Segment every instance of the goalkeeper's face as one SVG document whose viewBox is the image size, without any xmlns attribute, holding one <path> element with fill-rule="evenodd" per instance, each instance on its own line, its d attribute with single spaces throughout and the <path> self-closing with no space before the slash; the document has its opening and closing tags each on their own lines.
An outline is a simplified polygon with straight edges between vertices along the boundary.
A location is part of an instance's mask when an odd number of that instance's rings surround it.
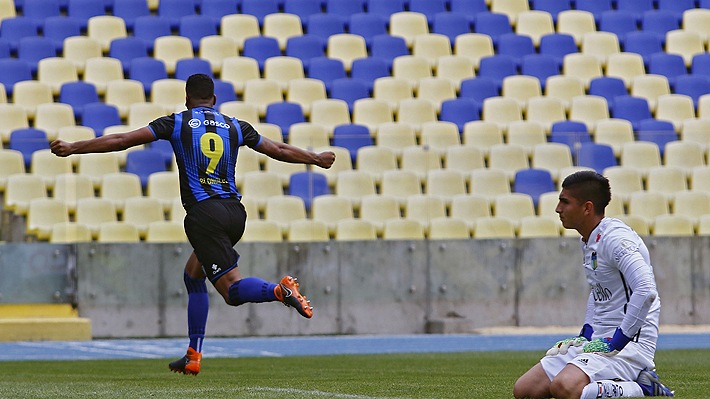
<svg viewBox="0 0 710 399">
<path fill-rule="evenodd" d="M 586 214 L 587 207 L 571 194 L 568 189 L 563 189 L 559 196 L 559 201 L 556 210 L 564 227 L 567 229 L 578 229 L 581 225 L 582 227 Z"/>
</svg>

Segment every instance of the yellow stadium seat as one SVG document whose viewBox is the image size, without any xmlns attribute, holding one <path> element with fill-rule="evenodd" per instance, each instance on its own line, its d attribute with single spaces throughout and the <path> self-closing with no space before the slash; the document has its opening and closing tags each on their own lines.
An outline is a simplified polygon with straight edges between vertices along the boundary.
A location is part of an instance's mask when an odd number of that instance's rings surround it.
<svg viewBox="0 0 710 399">
<path fill-rule="evenodd" d="M 127 119 L 128 125 L 132 128 L 137 128 L 146 126 L 151 122 L 156 119 L 166 115 L 165 109 L 162 105 L 150 102 L 144 102 L 140 103 L 134 103 L 129 106 Z"/>
<path fill-rule="evenodd" d="M 698 235 L 703 236 L 705 236 L 710 235 L 710 215 L 703 215 L 700 219 L 698 227 Z"/>
<path fill-rule="evenodd" d="M 419 177 L 416 172 L 409 170 L 389 170 L 384 172 L 380 189 L 381 194 L 390 196 L 394 198 L 398 201 L 399 205 L 403 207 L 406 202 L 408 196 L 422 194 L 422 189 Z"/>
<path fill-rule="evenodd" d="M 313 219 L 326 223 L 331 234 L 335 234 L 337 229 L 338 222 L 341 220 L 352 219 L 354 216 L 352 202 L 348 198 L 336 195 L 322 195 L 314 198 L 312 205 L 312 211 Z"/>
<path fill-rule="evenodd" d="M 670 88 L 668 80 L 665 76 L 661 75 L 648 74 L 634 77 L 632 80 L 630 94 L 633 96 L 643 98 L 647 100 L 651 112 L 656 112 L 657 100 L 659 96 L 670 94 Z"/>
<path fill-rule="evenodd" d="M 705 40 L 701 35 L 695 32 L 677 29 L 679 30 L 673 30 L 666 33 L 665 50 L 668 53 L 681 55 L 683 58 L 687 67 L 691 66 L 693 57 L 698 54 L 701 54 L 705 52 L 705 48 L 704 44 Z"/>
<path fill-rule="evenodd" d="M 21 152 L 15 150 L 5 149 L 0 149 L 0 191 L 4 191 L 6 186 L 8 177 L 15 174 L 25 174 L 25 169 L 24 159 Z"/>
<path fill-rule="evenodd" d="M 616 217 L 625 213 L 623 201 L 621 200 L 619 196 L 613 196 L 611 200 L 607 206 L 605 210 L 605 215 L 612 217 Z"/>
<path fill-rule="evenodd" d="M 502 85 L 502 96 L 508 98 L 514 98 L 523 110 L 526 106 L 529 99 L 542 96 L 542 92 L 540 82 L 536 77 L 524 75 L 513 75 L 513 76 L 504 77 Z"/>
<path fill-rule="evenodd" d="M 171 172 L 157 172 L 151 174 L 148 179 L 147 188 L 147 197 L 154 198 L 160 200 L 163 206 L 163 211 L 168 212 L 171 208 L 173 199 L 180 196 L 179 178 L 177 173 Z M 240 163 L 243 159 L 242 157 L 247 150 L 242 150 L 240 153 Z"/>
<path fill-rule="evenodd" d="M 384 223 L 386 220 L 400 217 L 400 208 L 395 197 L 384 195 L 369 195 L 361 198 L 360 215 L 360 219 L 368 221 L 374 225 L 378 234 L 382 234 L 384 227 Z"/>
<path fill-rule="evenodd" d="M 403 149 L 401 164 L 401 169 L 413 171 L 419 176 L 420 181 L 424 181 L 428 172 L 432 170 L 442 169 L 441 161 L 441 157 L 438 151 L 431 150 L 421 146 L 414 146 Z"/>
<path fill-rule="evenodd" d="M 299 104 L 303 111 L 305 117 L 310 117 L 311 111 L 312 103 L 319 100 L 323 100 L 327 98 L 325 85 L 322 80 L 316 79 L 304 78 L 302 79 L 298 79 L 290 80 L 286 96 L 286 101 Z"/>
<path fill-rule="evenodd" d="M 525 149 L 526 155 L 530 156 L 532 153 L 535 146 L 541 144 L 547 143 L 547 137 L 544 127 L 540 124 L 533 121 L 524 120 L 512 122 L 508 125 L 507 140 L 507 144 L 520 145 Z"/>
<path fill-rule="evenodd" d="M 674 141 L 666 144 L 664 155 L 664 165 L 681 168 L 686 176 L 689 176 L 694 168 L 705 165 L 704 148 L 699 144 L 695 142 L 685 141 Z"/>
<path fill-rule="evenodd" d="M 450 217 L 440 217 L 431 220 L 428 235 L 430 239 L 435 240 L 470 239 L 470 230 L 467 223 L 462 219 Z"/>
<path fill-rule="evenodd" d="M 256 105 L 258 109 L 260 117 L 265 117 L 266 113 L 266 109 L 269 104 L 281 102 L 283 101 L 282 91 L 278 82 L 266 79 L 253 79 L 246 81 L 244 88 L 243 101 Z"/>
<path fill-rule="evenodd" d="M 684 236 L 686 237 L 694 235 L 694 229 L 693 222 L 689 217 L 680 215 L 660 215 L 655 218 L 654 222 L 653 235 L 656 236 Z"/>
<path fill-rule="evenodd" d="M 238 161 L 235 168 L 235 176 L 236 184 L 239 189 L 242 186 L 245 174 L 249 172 L 259 171 L 261 170 L 259 153 L 251 149 L 245 148 L 239 149 L 238 157 Z M 154 173 L 150 176 L 156 175 Z M 150 180 L 149 182 L 149 189 L 150 187 Z"/>
<path fill-rule="evenodd" d="M 615 166 L 604 169 L 604 175 L 609 181 L 613 195 L 614 196 L 619 196 L 625 204 L 628 204 L 631 194 L 639 191 L 643 191 L 643 179 L 641 174 L 637 169 L 623 166 Z"/>
<path fill-rule="evenodd" d="M 628 208 L 629 214 L 639 216 L 645 218 L 650 227 L 652 228 L 653 222 L 657 216 L 662 215 L 669 214 L 669 206 L 667 198 L 663 193 L 652 191 L 639 191 L 631 194 Z"/>
<path fill-rule="evenodd" d="M 47 240 L 50 238 L 53 224 L 58 223 L 64 223 L 69 222 L 69 213 L 66 204 L 61 200 L 50 198 L 35 198 L 30 201 L 27 216 L 27 223 L 26 228 L 27 234 L 35 235 L 40 240 Z"/>
<path fill-rule="evenodd" d="M 2 103 L 0 106 L 0 117 L 3 121 L 3 125 L 0 129 L 0 135 L 3 142 L 9 142 L 11 133 L 14 130 L 27 128 L 29 127 L 28 116 L 23 106 L 15 104 L 10 104 Z"/>
<path fill-rule="evenodd" d="M 72 163 L 70 159 L 66 157 L 59 157 L 55 155 L 48 149 L 44 150 L 38 150 L 32 153 L 30 172 L 35 175 L 42 177 L 47 188 L 51 190 L 54 186 L 56 176 L 62 174 L 73 172 Z"/>
<path fill-rule="evenodd" d="M 692 219 L 697 229 L 700 218 L 704 215 L 710 214 L 710 193 L 699 191 L 680 191 L 675 193 L 673 201 L 673 214 L 685 216 Z"/>
<path fill-rule="evenodd" d="M 352 115 L 352 123 L 367 126 L 373 138 L 377 134 L 378 125 L 394 121 L 393 110 L 386 101 L 374 99 L 375 98 L 363 98 L 355 101 L 354 103 Z"/>
<path fill-rule="evenodd" d="M 336 196 L 349 199 L 354 209 L 359 209 L 361 200 L 362 197 L 376 194 L 376 190 L 375 181 L 370 173 L 360 170 L 351 170 L 347 171 L 338 172 L 335 190 Z"/>
<path fill-rule="evenodd" d="M 242 50 L 246 39 L 252 37 L 261 36 L 258 19 L 255 16 L 246 14 L 230 14 L 222 17 L 221 22 L 221 35 L 233 39 L 237 44 L 239 50 Z"/>
<path fill-rule="evenodd" d="M 266 60 L 264 66 L 264 78 L 278 82 L 282 91 L 287 92 L 291 81 L 299 79 L 304 79 L 305 75 L 302 62 L 298 57 L 279 56 L 275 57 L 271 57 Z"/>
<path fill-rule="evenodd" d="M 526 109 L 526 120 L 539 123 L 542 125 L 546 133 L 549 133 L 553 124 L 557 122 L 566 120 L 566 112 L 564 102 L 558 98 L 544 96 L 546 97 L 537 97 L 528 99 Z"/>
<path fill-rule="evenodd" d="M 391 122 L 380 124 L 377 133 L 377 146 L 385 147 L 393 150 L 400 158 L 403 149 L 410 146 L 416 145 L 416 135 L 413 126 L 406 123 Z"/>
<path fill-rule="evenodd" d="M 123 212 L 126 200 L 132 197 L 142 197 L 142 190 L 140 180 L 138 176 L 132 173 L 119 172 L 117 173 L 111 173 L 104 175 L 99 189 L 100 197 L 111 200 L 119 213 Z"/>
<path fill-rule="evenodd" d="M 710 143 L 710 120 L 704 119 L 693 119 L 684 121 L 680 136 L 682 141 L 693 142 L 699 144 L 702 148 L 707 148 Z"/>
<path fill-rule="evenodd" d="M 7 0 L 0 2 L 0 20 L 5 19 L 12 18 L 16 17 L 16 6 L 14 1 Z"/>
<path fill-rule="evenodd" d="M 136 197 L 130 197 L 125 199 L 125 205 L 122 213 L 124 222 L 129 222 L 135 224 L 140 234 L 141 238 L 145 238 L 148 228 L 148 224 L 152 222 L 165 220 L 162 202 L 155 198 L 135 196 Z"/>
<path fill-rule="evenodd" d="M 106 92 L 108 83 L 114 80 L 123 80 L 123 71 L 121 61 L 117 59 L 108 57 L 97 57 L 86 60 L 85 71 L 84 69 L 83 79 L 85 82 L 92 83 L 96 88 L 98 94 L 103 96 Z"/>
<path fill-rule="evenodd" d="M 516 230 L 518 230 L 522 219 L 529 216 L 535 216 L 535 210 L 533 201 L 531 195 L 520 193 L 511 193 L 507 194 L 502 194 L 495 197 L 493 209 L 494 209 L 494 215 L 498 217 L 504 217 L 514 222 Z"/>
<path fill-rule="evenodd" d="M 307 219 L 299 220 L 294 221 L 289 224 L 287 234 L 289 242 L 328 242 L 330 238 L 327 225 L 323 222 L 317 220 Z"/>
<path fill-rule="evenodd" d="M 529 216 L 522 218 L 520 222 L 519 237 L 524 238 L 547 237 L 556 237 L 560 235 L 560 231 L 558 222 L 555 218 L 548 216 Z"/>
<path fill-rule="evenodd" d="M 597 31 L 594 16 L 591 12 L 579 10 L 566 10 L 559 13 L 557 17 L 557 33 L 568 34 L 574 37 L 576 43 L 579 47 L 583 40 L 584 34 Z"/>
<path fill-rule="evenodd" d="M 444 155 L 448 147 L 460 145 L 460 135 L 457 127 L 454 123 L 443 121 L 435 121 L 431 122 L 422 123 L 421 140 L 421 146 L 427 146 L 431 149 L 436 150 L 442 155 Z"/>
<path fill-rule="evenodd" d="M 383 240 L 420 240 L 425 238 L 424 229 L 418 221 L 414 220 L 396 218 L 387 220 L 384 222 L 383 235 Z"/>
<path fill-rule="evenodd" d="M 411 48 L 414 42 L 414 38 L 418 35 L 429 33 L 428 25 L 426 16 L 423 14 L 415 12 L 404 12 L 391 13 L 389 23 L 389 31 L 390 35 L 404 38 L 407 46 Z"/>
<path fill-rule="evenodd" d="M 640 141 L 626 143 L 622 146 L 621 159 L 620 165 L 635 168 L 644 176 L 648 175 L 648 170 L 653 167 L 660 166 L 661 162 L 660 151 L 658 145 L 652 142 Z"/>
<path fill-rule="evenodd" d="M 478 70 L 481 59 L 495 54 L 492 39 L 489 35 L 480 33 L 465 33 L 457 36 L 454 43 L 454 55 L 463 56 L 470 59 L 475 69 Z"/>
<path fill-rule="evenodd" d="M 524 0 L 490 0 L 490 6 L 491 12 L 499 13 L 507 15 L 512 26 L 516 26 L 517 18 L 519 14 L 524 12 L 529 11 L 529 6 L 528 1 Z"/>
<path fill-rule="evenodd" d="M 450 170 L 454 170 L 465 173 L 467 175 L 473 170 L 485 168 L 484 150 L 475 146 L 470 146 L 459 145 L 448 147 L 444 156 L 445 168 Z"/>
<path fill-rule="evenodd" d="M 34 123 L 35 128 L 45 131 L 49 140 L 51 141 L 55 140 L 58 135 L 59 128 L 75 126 L 75 120 L 74 111 L 71 105 L 63 103 L 46 103 L 37 105 Z"/>
<path fill-rule="evenodd" d="M 77 171 L 80 174 L 88 177 L 92 180 L 95 190 L 100 187 L 103 176 L 107 174 L 120 172 L 118 156 L 113 153 L 90 153 L 88 154 L 82 154 L 79 160 Z"/>
<path fill-rule="evenodd" d="M 100 42 L 97 40 L 87 36 L 71 36 L 64 39 L 63 46 L 63 57 L 68 60 L 71 60 L 76 68 L 78 73 L 82 74 L 84 71 L 87 59 L 103 56 L 102 46 Z"/>
<path fill-rule="evenodd" d="M 69 82 L 74 82 L 78 80 L 78 71 L 76 66 L 71 60 L 59 57 L 53 57 L 40 60 L 38 64 L 37 80 L 50 85 L 53 95 L 59 95 L 62 84 Z"/>
<path fill-rule="evenodd" d="M 224 61 L 227 58 L 239 56 L 237 41 L 227 36 L 215 35 L 211 35 L 200 38 L 199 50 L 198 57 L 209 61 L 211 66 L 212 72 L 216 74 L 221 73 Z"/>
<path fill-rule="evenodd" d="M 72 173 L 68 173 L 66 174 L 58 175 L 55 179 L 53 193 L 53 198 L 60 199 L 67 205 L 69 212 L 73 214 L 75 212 L 78 200 L 82 198 L 94 198 L 94 190 L 92 181 L 89 177 Z"/>
<path fill-rule="evenodd" d="M 390 148 L 378 146 L 366 146 L 358 149 L 356 158 L 357 166 L 357 170 L 369 173 L 375 182 L 380 182 L 382 178 L 382 173 L 388 170 L 392 170 L 397 168 L 397 159 L 394 151 Z"/>
<path fill-rule="evenodd" d="M 182 203 L 181 198 L 177 197 L 173 199 L 171 207 L 169 213 L 169 221 L 180 222 L 184 221 L 186 215 L 186 211 Z"/>
<path fill-rule="evenodd" d="M 460 171 L 449 169 L 443 169 L 439 170 L 432 170 L 427 173 L 426 186 L 425 192 L 429 195 L 435 195 L 442 198 L 444 202 L 447 206 L 450 206 L 453 199 L 456 195 L 466 194 L 466 185 L 464 173 Z"/>
<path fill-rule="evenodd" d="M 51 103 L 54 101 L 51 87 L 49 84 L 33 80 L 16 82 L 13 87 L 13 103 L 24 107 L 24 108 L 28 118 L 33 119 L 35 115 L 38 104 Z"/>
<path fill-rule="evenodd" d="M 586 89 L 589 89 L 591 80 L 603 76 L 602 69 L 602 64 L 596 56 L 582 53 L 572 53 L 564 56 L 562 71 L 565 76 L 569 76 L 577 78 L 583 82 Z"/>
<path fill-rule="evenodd" d="M 469 187 L 469 191 L 471 194 L 482 195 L 492 202 L 498 195 L 510 193 L 511 189 L 510 183 L 508 175 L 504 170 L 492 168 L 474 170 L 471 174 Z"/>
<path fill-rule="evenodd" d="M 182 223 L 167 221 L 155 221 L 149 223 L 146 235 L 146 242 L 157 243 L 171 243 L 188 242 L 187 237 Z"/>
<path fill-rule="evenodd" d="M 669 201 L 672 199 L 674 194 L 679 191 L 683 191 L 687 190 L 687 182 L 684 170 L 678 167 L 670 166 L 657 166 L 649 169 L 646 184 L 646 190 L 653 191 L 665 194 Z"/>
<path fill-rule="evenodd" d="M 475 146 L 481 148 L 484 152 L 484 156 L 488 157 L 491 147 L 496 145 L 503 144 L 503 132 L 501 128 L 497 123 L 486 121 L 473 121 L 465 124 L 463 134 L 463 143 L 468 146 Z"/>
<path fill-rule="evenodd" d="M 247 220 L 244 233 L 240 241 L 243 242 L 281 242 L 283 239 L 282 231 L 278 223 L 268 220 L 250 219 Z"/>
<path fill-rule="evenodd" d="M 277 39 L 281 51 L 285 51 L 287 40 L 292 37 L 303 35 L 302 23 L 300 18 L 298 15 L 286 13 L 273 13 L 265 16 L 263 23 L 263 32 L 264 36 Z"/>
<path fill-rule="evenodd" d="M 322 125 L 326 130 L 329 136 L 332 136 L 335 127 L 339 125 L 351 123 L 348 105 L 344 100 L 336 99 L 315 100 L 311 105 L 310 122 Z"/>
<path fill-rule="evenodd" d="M 250 172 L 245 174 L 241 192 L 245 197 L 249 197 L 258 201 L 260 211 L 265 208 L 267 198 L 274 196 L 279 196 L 283 195 L 283 191 L 281 179 L 277 174 L 264 171 L 259 171 L 257 172 Z"/>
<path fill-rule="evenodd" d="M 319 147 L 314 149 L 314 152 L 319 153 L 329 151 L 334 153 L 336 157 L 334 162 L 330 168 L 326 169 L 319 166 L 314 166 L 312 170 L 317 173 L 325 175 L 329 186 L 334 187 L 337 181 L 338 175 L 341 172 L 351 170 L 353 169 L 353 165 L 349 150 L 343 147 L 329 146 Z"/>
<path fill-rule="evenodd" d="M 76 214 L 75 221 L 86 225 L 90 230 L 94 238 L 98 237 L 100 225 L 105 222 L 113 222 L 117 221 L 117 213 L 112 201 L 106 199 L 89 197 L 91 198 L 81 198 L 77 200 Z"/>
<path fill-rule="evenodd" d="M 586 124 L 589 132 L 591 133 L 595 132 L 597 121 L 609 119 L 609 110 L 607 102 L 604 97 L 593 95 L 585 95 L 572 98 L 570 108 L 569 120 L 582 122 Z"/>
<path fill-rule="evenodd" d="M 252 124 L 259 123 L 259 111 L 257 106 L 253 104 L 241 101 L 231 101 L 220 104 L 219 111 L 222 113 L 238 119 L 246 121 Z"/>
<path fill-rule="evenodd" d="M 151 102 L 162 105 L 169 114 L 176 106 L 184 108 L 185 86 L 185 81 L 178 79 L 160 79 L 153 82 L 151 90 Z"/>
<path fill-rule="evenodd" d="M 489 201 L 485 196 L 477 194 L 466 195 L 466 193 L 453 197 L 450 212 L 451 217 L 457 219 L 464 220 L 467 224 L 469 232 L 473 232 L 475 228 L 476 222 L 479 218 L 491 216 L 491 209 Z"/>
<path fill-rule="evenodd" d="M 292 125 L 289 131 L 289 137 L 288 135 L 289 144 L 304 149 L 312 149 L 329 145 L 329 135 L 325 126 L 317 123 L 297 123 Z"/>
<path fill-rule="evenodd" d="M 515 25 L 515 30 L 518 35 L 527 35 L 533 39 L 533 44 L 537 47 L 539 47 L 541 37 L 546 35 L 555 33 L 555 29 L 552 16 L 549 12 L 536 10 L 529 10 L 518 13 L 517 17 L 517 21 Z"/>
<path fill-rule="evenodd" d="M 706 45 L 708 41 L 708 36 L 710 33 L 710 11 L 704 8 L 690 8 L 692 9 L 685 10 L 682 15 L 682 30 L 695 33 L 701 36 L 701 37 Z"/>
<path fill-rule="evenodd" d="M 90 242 L 92 238 L 89 228 L 83 224 L 72 222 L 67 222 L 65 223 L 56 223 L 52 225 L 49 241 L 51 243 L 67 243 Z"/>
<path fill-rule="evenodd" d="M 657 97 L 657 106 L 655 114 L 656 119 L 669 121 L 672 122 L 677 132 L 682 131 L 683 122 L 686 120 L 695 118 L 695 110 L 693 101 L 691 97 L 683 94 L 670 94 Z"/>
<path fill-rule="evenodd" d="M 412 55 L 424 58 L 428 60 L 431 67 L 436 69 L 438 57 L 449 56 L 452 54 L 450 39 L 446 35 L 434 33 L 415 35 L 412 47 Z"/>
<path fill-rule="evenodd" d="M 557 181 L 560 177 L 560 171 L 573 165 L 570 148 L 566 145 L 561 143 L 555 143 L 550 142 L 536 145 L 533 147 L 531 161 L 531 167 L 537 169 L 543 169 L 550 172 L 553 180 Z"/>
<path fill-rule="evenodd" d="M 416 91 L 420 79 L 432 76 L 432 69 L 428 60 L 423 57 L 411 55 L 403 55 L 395 58 L 393 62 L 392 71 L 392 76 L 408 80 L 412 88 Z"/>
<path fill-rule="evenodd" d="M 510 238 L 515 238 L 515 226 L 512 221 L 504 217 L 483 217 L 478 219 L 477 220 L 473 237 L 479 239 Z"/>
<path fill-rule="evenodd" d="M 522 120 L 522 109 L 517 100 L 511 98 L 499 97 L 491 97 L 484 100 L 482 111 L 482 121 L 497 123 L 503 132 L 507 132 L 508 123 Z"/>
<path fill-rule="evenodd" d="M 474 65 L 471 59 L 465 56 L 459 55 L 446 55 L 438 58 L 436 68 L 436 76 L 440 78 L 446 78 L 453 82 L 456 91 L 460 91 L 461 81 L 475 77 L 475 72 Z"/>
<path fill-rule="evenodd" d="M 556 98 L 562 101 L 566 110 L 569 110 L 572 98 L 585 95 L 585 87 L 583 82 L 579 79 L 575 77 L 562 75 L 555 75 L 547 78 L 545 88 L 545 95 L 548 97 Z"/>
<path fill-rule="evenodd" d="M 650 235 L 650 228 L 647 219 L 641 216 L 628 214 L 630 215 L 621 215 L 616 217 L 625 223 L 635 231 L 641 236 L 646 236 Z"/>
<path fill-rule="evenodd" d="M 627 89 L 631 87 L 634 78 L 645 75 L 644 63 L 641 54 L 624 52 L 622 53 L 613 53 L 608 56 L 606 66 L 606 76 L 611 77 L 616 77 L 622 79 L 626 85 Z"/>
<path fill-rule="evenodd" d="M 392 109 L 396 110 L 400 101 L 406 99 L 413 98 L 413 90 L 408 80 L 403 78 L 398 78 L 390 76 L 375 79 L 373 87 L 373 97 L 374 99 L 387 101 Z"/>
<path fill-rule="evenodd" d="M 106 103 L 117 107 L 122 118 L 128 116 L 129 108 L 133 104 L 146 102 L 145 91 L 142 83 L 136 80 L 125 79 L 121 80 L 115 80 L 107 83 L 105 101 Z M 152 89 L 155 90 L 155 82 Z"/>
<path fill-rule="evenodd" d="M 561 221 L 559 220 L 559 216 L 556 211 L 557 206 L 559 202 L 559 192 L 555 191 L 540 194 L 538 202 L 537 214 L 540 216 L 552 217 L 552 218 L 556 219 L 558 225 L 561 230 L 562 228 Z"/>
<path fill-rule="evenodd" d="M 249 57 L 232 56 L 223 59 L 220 76 L 221 80 L 232 83 L 237 94 L 243 94 L 247 82 L 253 79 L 260 79 L 261 77 L 258 63 L 256 59 Z"/>
<path fill-rule="evenodd" d="M 337 222 L 337 224 L 335 236 L 337 241 L 360 241 L 377 240 L 377 233 L 374 225 L 368 221 L 360 219 L 345 219 Z"/>
<path fill-rule="evenodd" d="M 406 219 L 418 221 L 421 225 L 425 232 L 429 230 L 430 224 L 433 219 L 447 216 L 446 215 L 446 207 L 444 199 L 440 195 L 419 194 L 407 196 L 404 211 Z"/>
<path fill-rule="evenodd" d="M 630 121 L 623 119 L 613 119 L 599 120 L 596 124 L 596 129 L 594 138 L 594 142 L 600 144 L 605 144 L 611 146 L 614 152 L 615 156 L 620 157 L 623 145 L 629 142 L 633 142 L 635 139 L 632 125 Z"/>
<path fill-rule="evenodd" d="M 102 15 L 89 18 L 88 23 L 87 36 L 98 41 L 103 52 L 109 52 L 111 42 L 115 39 L 126 37 L 127 33 L 126 25 L 123 19 L 117 16 Z"/>
<path fill-rule="evenodd" d="M 357 59 L 368 58 L 367 49 L 364 37 L 359 35 L 344 33 L 329 35 L 327 42 L 327 57 L 341 61 L 347 73 L 351 70 L 353 61 Z"/>
<path fill-rule="evenodd" d="M 449 100 L 456 99 L 456 85 L 450 80 L 445 78 L 433 77 L 427 77 L 419 80 L 419 85 L 417 95 L 418 98 L 429 100 L 434 103 L 437 114 L 441 112 L 441 107 L 443 102 Z"/>
<path fill-rule="evenodd" d="M 497 169 L 506 172 L 511 183 L 513 182 L 516 172 L 527 169 L 529 168 L 528 157 L 525 148 L 519 145 L 513 144 L 504 144 L 491 147 L 488 166 L 492 169 Z"/>
<path fill-rule="evenodd" d="M 710 193 L 710 168 L 705 166 L 700 167 L 693 168 L 690 178 L 690 188 L 694 191 L 701 191 Z"/>
<path fill-rule="evenodd" d="M 265 167 L 265 171 L 272 173 L 277 175 L 281 181 L 281 183 L 284 187 L 288 187 L 291 174 L 307 171 L 305 164 L 283 162 L 272 158 L 267 158 Z"/>
<path fill-rule="evenodd" d="M 104 222 L 99 225 L 98 242 L 103 243 L 136 243 L 140 241 L 140 234 L 135 224 L 129 222 L 117 221 L 112 221 L 110 222 Z"/>
<path fill-rule="evenodd" d="M 168 74 L 174 74 L 177 61 L 181 59 L 194 58 L 193 48 L 190 38 L 179 36 L 162 36 L 155 39 L 154 44 L 154 58 L 164 62 Z"/>
<path fill-rule="evenodd" d="M 280 142 L 284 142 L 282 133 L 281 129 L 278 125 L 267 123 L 253 123 L 252 125 L 261 135 L 270 139 L 274 141 Z M 265 158 L 261 159 L 261 153 L 260 156 L 261 162 L 265 161 Z"/>
<path fill-rule="evenodd" d="M 620 53 L 620 46 L 618 37 L 615 33 L 602 31 L 598 31 L 583 34 L 581 49 L 582 54 L 592 55 L 596 57 L 602 66 L 606 66 L 608 60 L 611 55 Z"/>
</svg>

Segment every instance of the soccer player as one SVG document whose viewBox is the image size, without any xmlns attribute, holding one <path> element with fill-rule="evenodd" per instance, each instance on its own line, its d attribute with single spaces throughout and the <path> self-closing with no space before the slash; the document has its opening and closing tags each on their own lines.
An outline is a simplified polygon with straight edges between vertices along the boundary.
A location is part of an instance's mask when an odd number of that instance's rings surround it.
<svg viewBox="0 0 710 399">
<path fill-rule="evenodd" d="M 583 266 L 591 289 L 583 327 L 579 336 L 557 342 L 538 363 L 516 381 L 514 388 L 514 398 L 538 398 L 579 399 L 657 396 L 673 396 L 673 392 L 661 384 L 653 370 L 661 303 L 657 292 L 648 250 L 641 238 L 628 226 L 619 220 L 605 217 L 604 210 L 611 198 L 610 186 L 606 178 L 593 171 L 581 171 L 568 176 L 563 182 L 556 210 L 565 228 L 577 230 L 582 235 Z"/>
<path fill-rule="evenodd" d="M 255 277 L 242 278 L 237 267 L 239 256 L 233 247 L 241 237 L 245 227 L 246 213 L 235 184 L 235 168 L 239 146 L 246 145 L 272 158 L 286 162 L 312 164 L 328 169 L 336 159 L 333 152 L 314 153 L 260 136 L 250 124 L 222 114 L 215 110 L 214 83 L 208 75 L 196 74 L 189 77 L 186 83 L 186 111 L 156 119 L 147 126 L 127 133 L 108 135 L 89 140 L 70 143 L 59 140 L 50 143 L 51 152 L 63 157 L 73 154 L 116 151 L 162 139 L 171 141 L 179 172 L 181 199 L 187 213 L 184 222 L 186 234 L 194 250 L 187 262 L 183 276 L 188 294 L 188 330 L 190 341 L 186 356 L 168 365 L 172 371 L 195 375 L 200 371 L 202 348 L 209 305 L 205 278 L 208 278 L 229 305 L 238 306 L 245 303 L 279 301 L 296 309 L 303 317 L 311 318 L 313 314 L 309 301 L 301 295 L 295 278 L 286 275 L 277 285 Z"/>
</svg>

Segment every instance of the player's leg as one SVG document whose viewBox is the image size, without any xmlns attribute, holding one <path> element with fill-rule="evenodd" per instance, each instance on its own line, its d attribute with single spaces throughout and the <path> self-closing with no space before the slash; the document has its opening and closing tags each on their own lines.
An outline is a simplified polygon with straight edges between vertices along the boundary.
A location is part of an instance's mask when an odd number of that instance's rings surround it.
<svg viewBox="0 0 710 399">
<path fill-rule="evenodd" d="M 516 399 L 531 398 L 529 399 L 540 398 L 551 398 L 550 387 L 550 380 L 540 363 L 538 363 L 534 366 L 516 381 L 513 392 Z"/>
<path fill-rule="evenodd" d="M 560 399 L 579 399 L 584 389 L 590 382 L 589 376 L 579 368 L 572 364 L 568 364 L 553 379 L 550 385 L 550 391 L 553 397 Z"/>
</svg>

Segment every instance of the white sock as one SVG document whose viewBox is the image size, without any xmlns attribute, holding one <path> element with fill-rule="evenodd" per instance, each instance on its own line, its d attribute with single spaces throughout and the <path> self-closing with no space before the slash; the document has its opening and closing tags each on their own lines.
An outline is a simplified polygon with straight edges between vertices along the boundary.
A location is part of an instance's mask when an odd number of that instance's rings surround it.
<svg viewBox="0 0 710 399">
<path fill-rule="evenodd" d="M 616 398 L 641 397 L 645 396 L 640 386 L 635 381 L 623 381 L 601 380 L 602 381 L 593 382 L 587 385 L 583 390 L 580 399 Z"/>
</svg>

